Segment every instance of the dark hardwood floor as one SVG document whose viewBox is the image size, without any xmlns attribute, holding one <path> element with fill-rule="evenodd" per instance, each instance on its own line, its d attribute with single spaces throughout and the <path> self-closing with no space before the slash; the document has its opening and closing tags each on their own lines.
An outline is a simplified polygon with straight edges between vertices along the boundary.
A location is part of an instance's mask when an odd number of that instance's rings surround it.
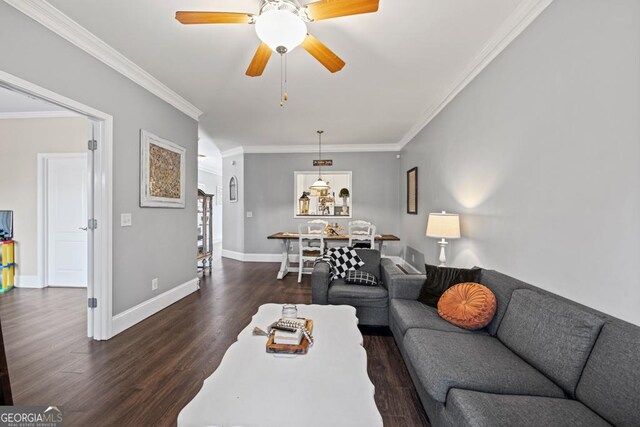
<svg viewBox="0 0 640 427">
<path fill-rule="evenodd" d="M 64 405 L 65 426 L 174 426 L 178 413 L 198 392 L 204 379 L 213 373 L 228 348 L 261 304 L 272 302 L 311 303 L 310 277 L 305 275 L 302 285 L 297 285 L 295 276 L 291 274 L 283 280 L 275 280 L 278 264 L 264 263 L 245 263 L 224 259 L 217 259 L 211 276 L 205 276 L 200 290 L 106 342 L 97 342 L 86 338 L 86 291 L 77 289 L 51 288 L 45 289 L 16 289 L 0 296 L 0 313 L 15 404 Z M 376 388 L 376 402 L 387 426 L 428 426 L 425 415 L 393 338 L 386 329 L 368 328 L 363 330 L 370 377 Z"/>
</svg>

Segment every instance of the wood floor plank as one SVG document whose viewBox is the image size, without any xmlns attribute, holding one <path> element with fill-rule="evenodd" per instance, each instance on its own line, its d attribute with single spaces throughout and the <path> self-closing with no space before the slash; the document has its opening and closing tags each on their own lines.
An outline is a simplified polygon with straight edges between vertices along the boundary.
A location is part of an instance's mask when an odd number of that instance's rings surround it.
<svg viewBox="0 0 640 427">
<path fill-rule="evenodd" d="M 272 263 L 245 263 L 217 258 L 211 275 L 205 276 L 198 291 L 106 342 L 97 342 L 86 338 L 86 292 L 81 289 L 50 288 L 44 289 L 16 289 L 0 296 L 0 313 L 15 404 L 64 405 L 66 426 L 173 426 L 181 409 L 198 393 L 204 380 L 214 372 L 226 351 L 263 303 L 311 303 L 310 276 L 305 276 L 301 285 L 296 282 L 297 277 L 290 275 L 283 280 L 274 279 L 280 265 Z M 368 357 L 368 372 L 376 388 L 376 402 L 387 426 L 429 426 L 400 354 L 388 329 L 363 328 L 364 344 Z"/>
</svg>

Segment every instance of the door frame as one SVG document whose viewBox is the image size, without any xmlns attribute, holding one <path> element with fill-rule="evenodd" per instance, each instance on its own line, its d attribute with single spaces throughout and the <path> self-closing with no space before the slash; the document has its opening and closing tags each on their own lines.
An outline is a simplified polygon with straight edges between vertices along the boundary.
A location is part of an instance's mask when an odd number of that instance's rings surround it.
<svg viewBox="0 0 640 427">
<path fill-rule="evenodd" d="M 47 198 L 48 186 L 48 160 L 52 158 L 81 158 L 87 161 L 88 157 L 87 151 L 82 153 L 37 153 L 37 220 L 38 224 L 37 229 L 37 242 L 38 246 L 37 255 L 37 274 L 39 287 L 43 288 L 48 286 L 49 279 L 48 274 L 49 247 L 48 208 Z M 89 214 L 89 206 L 84 207 L 87 209 L 87 214 Z M 89 197 L 86 203 L 90 203 Z M 88 239 L 88 244 L 90 244 L 90 239 Z"/>
<path fill-rule="evenodd" d="M 42 99 L 83 115 L 93 122 L 96 130 L 94 139 L 98 142 L 97 148 L 94 152 L 94 170 L 92 182 L 94 193 L 92 204 L 93 216 L 97 221 L 97 227 L 93 232 L 93 246 L 88 250 L 94 254 L 89 260 L 88 270 L 93 277 L 94 296 L 99 301 L 94 309 L 93 340 L 106 340 L 112 337 L 112 277 L 113 255 L 112 240 L 113 220 L 112 216 L 113 208 L 112 192 L 113 162 L 113 117 L 110 115 L 17 77 L 4 71 L 0 70 L 0 86 L 27 95 Z"/>
</svg>

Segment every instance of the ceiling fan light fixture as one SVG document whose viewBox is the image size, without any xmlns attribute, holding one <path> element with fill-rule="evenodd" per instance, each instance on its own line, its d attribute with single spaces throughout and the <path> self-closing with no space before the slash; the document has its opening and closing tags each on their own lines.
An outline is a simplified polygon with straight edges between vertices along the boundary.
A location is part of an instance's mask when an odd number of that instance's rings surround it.
<svg viewBox="0 0 640 427">
<path fill-rule="evenodd" d="M 255 30 L 260 40 L 270 47 L 274 51 L 280 53 L 277 48 L 284 47 L 288 53 L 302 43 L 307 35 L 307 30 L 306 25 L 300 17 L 291 11 L 284 9 L 273 9 L 264 12 L 256 18 Z"/>
</svg>

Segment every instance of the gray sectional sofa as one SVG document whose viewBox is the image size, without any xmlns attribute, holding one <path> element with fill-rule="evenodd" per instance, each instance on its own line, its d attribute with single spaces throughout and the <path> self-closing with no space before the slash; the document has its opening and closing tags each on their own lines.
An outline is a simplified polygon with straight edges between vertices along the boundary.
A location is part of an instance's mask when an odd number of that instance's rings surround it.
<svg viewBox="0 0 640 427">
<path fill-rule="evenodd" d="M 640 426 L 640 328 L 492 270 L 482 270 L 480 282 L 491 289 L 497 297 L 497 312 L 491 323 L 481 331 L 467 331 L 440 319 L 435 309 L 417 301 L 425 276 L 405 274 L 395 266 L 386 265 L 383 279 L 389 288 L 389 324 L 429 419 L 434 426 L 597 426 L 603 425 Z"/>
<path fill-rule="evenodd" d="M 350 305 L 356 308 L 356 314 L 361 325 L 376 326 L 387 326 L 389 319 L 389 298 L 387 281 L 382 280 L 385 275 L 389 276 L 388 269 L 398 269 L 390 259 L 381 258 L 378 250 L 357 248 L 356 252 L 365 264 L 361 269 L 374 275 L 381 283 L 376 286 L 356 286 L 346 284 L 343 279 L 330 280 L 330 266 L 326 263 L 317 263 L 312 273 L 312 304 Z"/>
</svg>

